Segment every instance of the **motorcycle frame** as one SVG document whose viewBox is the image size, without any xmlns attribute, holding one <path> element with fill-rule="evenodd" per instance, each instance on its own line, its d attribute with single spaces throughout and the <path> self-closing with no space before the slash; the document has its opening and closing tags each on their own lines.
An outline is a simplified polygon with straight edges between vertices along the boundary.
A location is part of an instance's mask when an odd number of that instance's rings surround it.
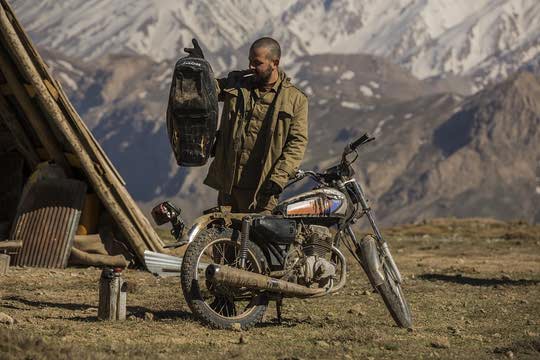
<svg viewBox="0 0 540 360">
<path fill-rule="evenodd" d="M 356 158 L 351 161 L 347 161 L 347 155 L 353 152 L 358 156 L 356 148 L 374 139 L 366 136 L 363 141 L 358 141 L 347 146 L 343 154 L 341 163 L 338 165 L 345 169 L 346 167 L 346 174 L 331 182 L 327 183 L 320 178 L 317 174 L 311 171 L 299 171 L 295 180 L 289 183 L 287 187 L 308 176 L 321 185 L 335 188 L 343 192 L 346 196 L 349 208 L 353 209 L 352 214 L 342 222 L 337 223 L 337 232 L 333 242 L 335 248 L 339 248 L 340 242 L 340 237 L 344 232 L 358 249 L 359 242 L 351 226 L 359 219 L 365 215 L 370 225 L 376 240 L 378 249 L 382 260 L 386 260 L 389 272 L 398 283 L 402 283 L 402 277 L 392 256 L 389 250 L 388 244 L 384 238 L 376 222 L 374 212 L 371 208 L 361 185 L 351 173 L 352 168 L 349 168 Z M 247 216 L 252 216 L 257 215 L 252 213 L 231 213 L 229 207 L 221 206 L 214 209 L 217 210 L 196 219 L 188 231 L 183 234 L 179 242 L 182 244 L 189 244 L 196 238 L 200 231 L 207 228 L 212 224 L 217 223 L 227 227 L 231 226 L 233 221 L 241 222 Z M 286 256 L 286 252 L 277 244 L 267 242 L 263 245 L 271 252 L 281 265 L 284 265 L 284 260 Z M 346 183 L 352 183 L 358 198 L 359 207 L 354 204 L 345 187 Z M 358 260 L 359 260 L 355 253 L 351 254 Z"/>
</svg>

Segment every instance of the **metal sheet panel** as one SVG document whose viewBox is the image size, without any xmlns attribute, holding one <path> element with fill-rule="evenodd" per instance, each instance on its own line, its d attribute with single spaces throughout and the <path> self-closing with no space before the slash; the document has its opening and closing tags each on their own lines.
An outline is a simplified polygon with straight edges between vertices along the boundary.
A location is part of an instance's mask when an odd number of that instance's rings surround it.
<svg viewBox="0 0 540 360">
<path fill-rule="evenodd" d="M 55 268 L 62 268 L 66 266 L 79 220 L 86 190 L 86 183 L 77 180 L 67 179 L 45 179 L 30 185 L 23 197 L 11 236 L 12 240 L 22 240 L 22 248 L 16 257 L 15 264 L 19 266 L 25 266 Z"/>
<path fill-rule="evenodd" d="M 147 270 L 156 276 L 165 277 L 180 276 L 182 263 L 183 258 L 165 254 L 158 253 L 146 250 L 144 253 L 144 259 Z M 204 271 L 209 264 L 200 262 L 197 269 Z"/>
</svg>

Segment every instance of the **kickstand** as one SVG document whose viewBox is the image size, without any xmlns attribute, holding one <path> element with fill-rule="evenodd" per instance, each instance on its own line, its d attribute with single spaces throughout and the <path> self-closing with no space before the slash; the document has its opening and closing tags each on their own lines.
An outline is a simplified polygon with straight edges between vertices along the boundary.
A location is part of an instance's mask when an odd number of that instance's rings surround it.
<svg viewBox="0 0 540 360">
<path fill-rule="evenodd" d="M 280 298 L 276 300 L 276 304 L 277 320 L 278 324 L 281 324 L 282 322 L 282 314 L 281 309 L 283 304 L 283 300 L 284 299 Z"/>
</svg>

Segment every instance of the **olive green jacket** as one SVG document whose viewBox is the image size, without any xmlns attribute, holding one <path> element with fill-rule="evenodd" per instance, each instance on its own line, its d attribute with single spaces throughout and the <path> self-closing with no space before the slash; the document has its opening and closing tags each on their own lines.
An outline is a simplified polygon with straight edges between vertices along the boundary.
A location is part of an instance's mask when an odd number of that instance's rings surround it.
<svg viewBox="0 0 540 360">
<path fill-rule="evenodd" d="M 306 95 L 293 85 L 284 73 L 280 71 L 280 77 L 281 85 L 276 96 L 274 110 L 271 117 L 271 124 L 267 128 L 265 152 L 262 162 L 262 170 L 254 195 L 254 199 L 260 188 L 266 181 L 271 180 L 283 188 L 294 174 L 302 161 L 308 140 L 308 101 Z M 241 130 L 239 125 L 246 112 L 246 103 L 245 99 L 249 99 L 250 93 L 249 79 L 244 78 L 242 71 L 230 72 L 227 78 L 217 80 L 219 91 L 219 100 L 224 102 L 220 124 L 220 128 L 215 147 L 215 158 L 210 166 L 209 171 L 204 183 L 209 186 L 225 193 L 230 194 L 234 181 L 238 154 L 241 144 Z M 271 105 L 268 111 L 272 111 Z"/>
</svg>

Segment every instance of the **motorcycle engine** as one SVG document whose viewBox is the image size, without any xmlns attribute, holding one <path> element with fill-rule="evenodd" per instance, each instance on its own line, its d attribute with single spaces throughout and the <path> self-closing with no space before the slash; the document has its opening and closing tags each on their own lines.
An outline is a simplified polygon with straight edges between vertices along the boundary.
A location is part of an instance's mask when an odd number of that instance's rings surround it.
<svg viewBox="0 0 540 360">
<path fill-rule="evenodd" d="M 301 233 L 301 250 L 303 254 L 303 261 L 298 262 L 297 274 L 299 279 L 307 286 L 317 283 L 320 287 L 324 287 L 332 280 L 336 273 L 336 265 L 329 260 L 331 254 L 332 240 L 332 235 L 327 227 L 315 225 L 309 225 L 304 227 Z"/>
</svg>

